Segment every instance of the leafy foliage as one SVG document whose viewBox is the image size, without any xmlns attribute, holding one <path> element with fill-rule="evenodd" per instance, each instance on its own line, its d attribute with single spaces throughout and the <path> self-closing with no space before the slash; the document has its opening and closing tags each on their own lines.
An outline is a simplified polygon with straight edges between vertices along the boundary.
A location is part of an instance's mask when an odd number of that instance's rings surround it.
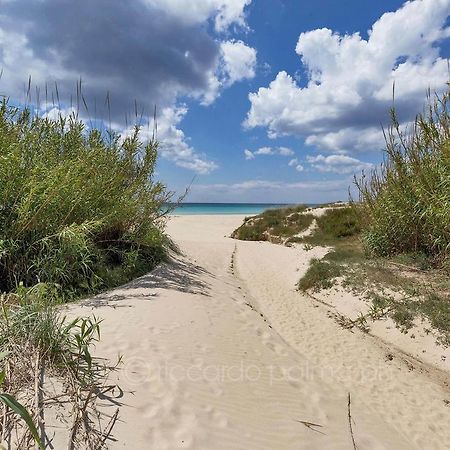
<svg viewBox="0 0 450 450">
<path fill-rule="evenodd" d="M 157 141 L 151 141 L 145 145 L 140 140 L 140 130 L 137 126 L 129 136 L 121 137 L 112 133 L 103 133 L 97 128 L 88 129 L 75 114 L 55 119 L 35 116 L 28 109 L 20 110 L 11 106 L 4 100 L 0 106 L 0 291 L 12 291 L 21 281 L 26 287 L 42 282 L 59 284 L 67 297 L 89 293 L 123 282 L 154 267 L 164 256 L 163 222 L 161 218 L 161 208 L 171 198 L 164 185 L 153 179 L 157 155 Z"/>
<path fill-rule="evenodd" d="M 373 172 L 370 177 L 361 179 L 356 181 L 364 208 L 364 239 L 366 247 L 375 255 L 390 255 L 404 253 L 423 253 L 431 257 L 437 265 L 449 265 L 450 231 L 450 123 L 449 109 L 450 91 L 430 102 L 424 113 L 419 115 L 410 130 L 405 132 L 401 130 L 395 111 L 392 109 L 392 124 L 386 134 L 386 159 L 380 170 Z"/>
</svg>

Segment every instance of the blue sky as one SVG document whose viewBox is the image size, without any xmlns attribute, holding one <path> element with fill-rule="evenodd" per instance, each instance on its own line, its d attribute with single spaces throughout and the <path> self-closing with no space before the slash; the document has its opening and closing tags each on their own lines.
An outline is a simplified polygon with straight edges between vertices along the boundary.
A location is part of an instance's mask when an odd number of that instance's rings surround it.
<svg viewBox="0 0 450 450">
<path fill-rule="evenodd" d="M 446 58 L 450 56 L 448 19 L 450 12 L 450 0 L 379 1 L 363 0 L 196 0 L 188 9 L 182 0 L 137 0 L 128 7 L 102 0 L 81 0 L 75 5 L 65 0 L 30 0 L 16 0 L 0 0 L 0 62 L 3 72 L 0 88 L 19 103 L 23 100 L 23 86 L 30 74 L 36 86 L 57 82 L 64 99 L 61 109 L 70 112 L 68 97 L 80 76 L 91 113 L 102 103 L 107 90 L 112 98 L 112 125 L 119 132 L 128 132 L 124 116 L 132 111 L 135 98 L 144 109 L 151 128 L 143 130 L 143 137 L 148 136 L 152 127 L 151 110 L 158 105 L 158 135 L 161 145 L 158 175 L 172 190 L 181 191 L 193 180 L 187 201 L 252 202 L 323 202 L 347 198 L 353 175 L 369 170 L 382 160 L 383 139 L 380 125 L 388 122 L 388 110 L 392 103 L 392 84 L 396 85 L 396 104 L 402 124 L 406 126 L 422 108 L 427 87 L 442 92 L 449 77 Z M 42 106 L 44 113 L 54 114 L 54 104 Z"/>
</svg>

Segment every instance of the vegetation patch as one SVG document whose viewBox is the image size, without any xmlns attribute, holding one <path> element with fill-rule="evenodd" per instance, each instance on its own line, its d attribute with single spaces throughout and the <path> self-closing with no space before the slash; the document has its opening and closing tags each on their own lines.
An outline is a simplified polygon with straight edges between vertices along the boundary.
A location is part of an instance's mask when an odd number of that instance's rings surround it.
<svg viewBox="0 0 450 450">
<path fill-rule="evenodd" d="M 307 271 L 298 284 L 299 290 L 315 292 L 332 287 L 339 280 L 341 285 L 369 301 L 371 306 L 368 314 L 353 321 L 342 318 L 342 323 L 346 326 L 357 326 L 367 331 L 369 327 L 369 321 L 387 317 L 391 317 L 401 331 L 408 332 L 417 320 L 426 319 L 437 334 L 439 343 L 446 346 L 450 344 L 450 281 L 445 271 L 432 269 L 432 262 L 428 256 L 422 253 L 406 253 L 389 257 L 376 257 L 365 249 L 359 224 L 360 205 L 336 210 L 329 210 L 316 221 L 318 225 L 313 234 L 299 240 L 307 245 L 331 246 L 331 250 L 321 259 L 313 259 Z"/>
<path fill-rule="evenodd" d="M 330 288 L 334 285 L 333 281 L 342 274 L 342 267 L 338 264 L 328 261 L 315 258 L 311 260 L 310 266 L 305 274 L 299 282 L 298 287 L 303 291 L 311 290 L 316 292 L 322 289 Z"/>
<path fill-rule="evenodd" d="M 347 272 L 350 264 L 358 263 L 364 259 L 364 252 L 359 237 L 358 212 L 356 207 L 351 207 L 347 206 L 336 209 L 327 209 L 324 214 L 317 218 L 317 226 L 311 235 L 304 237 L 298 240 L 308 246 L 330 246 L 333 248 L 321 259 L 313 259 L 306 273 L 299 282 L 299 288 L 304 291 L 309 290 L 318 291 L 322 289 L 330 288 L 334 284 L 334 280 Z"/>
<path fill-rule="evenodd" d="M 157 143 L 152 141 L 144 145 L 139 139 L 140 131 L 138 126 L 127 138 L 93 129 L 87 130 L 83 122 L 75 115 L 53 119 L 36 116 L 29 109 L 21 110 L 9 105 L 5 99 L 0 106 L 0 292 L 15 290 L 19 282 L 28 288 L 40 282 L 58 284 L 61 288 L 60 297 L 67 299 L 96 292 L 122 283 L 153 268 L 164 256 L 165 240 L 160 210 L 171 198 L 163 184 L 153 180 L 157 154 Z"/>
<path fill-rule="evenodd" d="M 64 302 L 122 284 L 153 269 L 165 257 L 168 241 L 164 233 L 164 206 L 170 203 L 171 195 L 161 183 L 153 180 L 157 155 L 157 142 L 153 140 L 144 144 L 140 139 L 140 128 L 136 126 L 129 135 L 122 137 L 111 132 L 85 126 L 75 113 L 68 117 L 48 118 L 32 113 L 32 109 L 18 109 L 4 100 L 0 104 L 0 400 L 3 404 L 0 419 L 0 436 L 14 448 L 43 448 L 51 445 L 46 433 L 43 410 L 50 405 L 62 408 L 60 417 L 73 422 L 65 424 L 70 431 L 68 448 L 104 448 L 118 415 L 118 411 L 106 418 L 97 409 L 98 398 L 104 403 L 115 387 L 104 384 L 109 372 L 115 368 L 106 366 L 91 354 L 91 348 L 100 337 L 100 321 L 94 317 L 66 320 L 57 306 Z M 60 392 L 47 392 L 44 380 L 54 380 L 62 387 Z"/>
<path fill-rule="evenodd" d="M 356 181 L 362 202 L 363 212 L 362 216 L 363 238 L 366 248 L 373 254 L 379 256 L 388 256 L 406 253 L 418 253 L 427 255 L 436 267 L 450 269 L 450 209 L 449 205 L 450 191 L 450 117 L 449 113 L 450 91 L 440 96 L 436 95 L 426 106 L 424 114 L 419 114 L 413 126 L 406 130 L 401 130 L 395 111 L 391 112 L 392 124 L 386 133 L 386 146 L 385 163 L 369 176 Z"/>
<path fill-rule="evenodd" d="M 317 227 L 311 235 L 302 238 L 303 242 L 313 245 L 338 246 L 342 248 L 349 247 L 353 248 L 357 247 L 361 248 L 360 242 L 360 234 L 361 230 L 360 223 L 360 209 L 358 205 L 341 207 L 336 209 L 332 208 L 328 209 L 316 219 Z"/>
<path fill-rule="evenodd" d="M 50 406 L 63 413 L 69 432 L 68 448 L 103 448 L 111 432 L 114 420 L 101 413 L 97 407 L 99 399 L 105 402 L 107 395 L 114 387 L 106 385 L 105 380 L 112 369 L 91 355 L 92 346 L 100 337 L 100 321 L 94 317 L 90 318 L 77 318 L 67 321 L 55 307 L 56 290 L 54 286 L 40 284 L 28 289 L 21 287 L 14 293 L 0 295 L 1 314 L 0 319 L 0 387 L 2 394 L 7 400 L 0 425 L 1 434 L 5 442 L 10 442 L 13 448 L 35 448 L 35 443 L 41 448 L 47 447 L 52 437 L 46 430 L 44 410 Z M 60 392 L 48 391 L 44 380 L 51 380 L 61 386 Z M 117 418 L 118 410 L 113 417 Z"/>
<path fill-rule="evenodd" d="M 303 204 L 298 206 L 278 209 L 270 209 L 254 217 L 247 218 L 241 226 L 233 232 L 231 236 L 236 239 L 255 241 L 269 241 L 279 243 L 283 243 L 288 239 L 305 230 L 310 226 L 313 220 L 313 215 L 305 213 L 306 208 Z"/>
</svg>

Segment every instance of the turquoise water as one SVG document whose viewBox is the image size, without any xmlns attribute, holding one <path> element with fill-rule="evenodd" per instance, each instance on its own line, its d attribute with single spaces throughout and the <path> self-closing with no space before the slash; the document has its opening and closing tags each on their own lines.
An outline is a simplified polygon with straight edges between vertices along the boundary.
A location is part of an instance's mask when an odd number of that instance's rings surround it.
<svg viewBox="0 0 450 450">
<path fill-rule="evenodd" d="M 216 214 L 229 214 L 252 215 L 260 214 L 262 212 L 268 209 L 289 206 L 286 204 L 263 204 L 241 203 L 185 203 L 177 206 L 171 214 L 176 215 L 199 215 L 203 214 L 207 215 Z"/>
</svg>

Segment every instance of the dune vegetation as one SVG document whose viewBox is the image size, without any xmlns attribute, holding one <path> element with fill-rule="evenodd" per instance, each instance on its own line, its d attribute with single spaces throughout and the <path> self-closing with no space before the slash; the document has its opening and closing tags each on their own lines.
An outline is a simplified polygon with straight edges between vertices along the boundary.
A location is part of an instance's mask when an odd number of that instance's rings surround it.
<svg viewBox="0 0 450 450">
<path fill-rule="evenodd" d="M 333 287 L 337 282 L 367 298 L 372 304 L 370 317 L 364 318 L 364 330 L 368 319 L 377 319 L 389 314 L 403 332 L 411 329 L 416 318 L 425 318 L 438 334 L 440 343 L 450 346 L 450 284 L 449 280 L 450 262 L 450 117 L 449 113 L 450 95 L 450 91 L 440 96 L 429 97 L 427 106 L 408 129 L 401 129 L 394 108 L 391 112 L 391 126 L 385 131 L 386 145 L 384 163 L 370 174 L 355 179 L 360 198 L 347 205 L 342 203 L 321 205 L 327 208 L 324 214 L 317 217 L 311 233 L 279 242 L 285 244 L 292 242 L 303 244 L 305 249 L 318 245 L 332 248 L 322 259 L 313 259 L 308 270 L 299 282 L 299 290 L 314 292 Z M 262 227 L 263 220 L 253 222 L 249 219 L 232 235 L 237 238 L 248 239 L 247 233 L 260 240 L 267 227 Z M 283 224 L 289 216 L 280 210 L 269 213 Z M 301 215 L 307 216 L 308 212 L 302 210 Z M 258 227 L 258 232 L 251 234 Z"/>
<path fill-rule="evenodd" d="M 295 235 L 304 231 L 311 225 L 313 218 L 310 214 L 305 214 L 306 207 L 303 205 L 276 209 L 269 209 L 256 216 L 247 218 L 241 226 L 232 233 L 232 237 L 240 240 L 259 241 L 284 242 Z"/>
<path fill-rule="evenodd" d="M 164 238 L 160 216 L 161 207 L 170 197 L 163 184 L 153 181 L 157 152 L 156 141 L 143 145 L 139 139 L 139 128 L 125 138 L 109 133 L 103 133 L 98 129 L 88 129 L 75 115 L 53 119 L 32 115 L 29 109 L 20 110 L 9 105 L 5 100 L 0 107 L 0 289 L 11 292 L 20 283 L 27 287 L 40 283 L 54 283 L 61 287 L 63 297 L 79 296 L 117 285 L 151 268 L 164 257 Z"/>
<path fill-rule="evenodd" d="M 372 253 L 378 255 L 389 255 L 405 253 L 421 253 L 429 257 L 435 266 L 450 268 L 450 124 L 449 108 L 450 91 L 429 102 L 423 114 L 419 114 L 415 122 L 409 130 L 402 131 L 398 122 L 395 110 L 391 110 L 392 124 L 386 135 L 386 144 L 385 161 L 379 170 L 374 171 L 369 177 L 356 180 L 364 213 L 362 214 L 364 231 L 363 236 L 365 247 Z"/>
<path fill-rule="evenodd" d="M 299 283 L 299 288 L 305 291 L 309 289 L 318 290 L 331 287 L 337 277 L 341 276 L 347 266 L 352 263 L 359 262 L 364 258 L 364 251 L 362 247 L 360 236 L 361 231 L 360 224 L 360 212 L 359 207 L 353 206 L 340 207 L 327 209 L 323 215 L 319 216 L 316 220 L 317 226 L 310 235 L 304 237 L 299 241 L 306 245 L 315 246 L 315 245 L 328 246 L 332 248 L 323 259 L 313 259 L 308 270 Z"/>
<path fill-rule="evenodd" d="M 386 133 L 386 147 L 384 163 L 369 175 L 355 180 L 360 195 L 359 202 L 354 202 L 346 214 L 354 214 L 354 227 L 348 227 L 348 220 L 340 225 L 333 219 L 338 219 L 338 210 L 319 219 L 322 224 L 314 235 L 305 239 L 314 244 L 331 245 L 335 248 L 321 260 L 313 260 L 309 270 L 299 283 L 299 288 L 317 290 L 332 286 L 338 277 L 343 277 L 343 284 L 365 295 L 373 304 L 368 318 L 376 319 L 386 315 L 392 317 L 401 330 L 406 332 L 413 326 L 415 319 L 425 318 L 438 334 L 438 342 L 450 346 L 450 286 L 449 281 L 450 257 L 450 141 L 449 92 L 430 100 L 424 112 L 418 115 L 410 129 L 402 130 L 396 116 L 395 109 L 391 111 L 392 124 Z M 325 230 L 328 221 L 330 230 L 349 229 L 348 236 L 335 237 L 335 242 Z"/>
<path fill-rule="evenodd" d="M 98 420 L 95 405 L 96 398 L 103 395 L 105 369 L 91 356 L 90 346 L 100 336 L 99 322 L 94 318 L 77 318 L 68 322 L 60 313 L 56 305 L 119 285 L 147 272 L 164 259 L 167 240 L 164 234 L 164 216 L 162 210 L 172 197 L 164 185 L 154 179 L 158 143 L 154 140 L 144 144 L 140 139 L 140 129 L 137 125 L 127 137 L 94 127 L 89 127 L 75 114 L 53 118 L 35 114 L 30 108 L 20 109 L 3 100 L 0 106 L 0 359 L 1 400 L 5 404 L 0 422 L 1 440 L 12 440 L 23 449 L 39 438 L 41 446 L 45 439 L 45 430 L 36 436 L 35 423 L 43 426 L 40 416 L 47 399 L 33 400 L 43 393 L 41 372 L 57 378 L 63 384 L 62 401 L 72 404 L 73 426 L 69 448 L 78 440 L 90 448 L 102 448 L 107 437 L 96 432 L 91 422 L 90 413 Z M 24 405 L 16 403 L 19 397 Z"/>
</svg>

